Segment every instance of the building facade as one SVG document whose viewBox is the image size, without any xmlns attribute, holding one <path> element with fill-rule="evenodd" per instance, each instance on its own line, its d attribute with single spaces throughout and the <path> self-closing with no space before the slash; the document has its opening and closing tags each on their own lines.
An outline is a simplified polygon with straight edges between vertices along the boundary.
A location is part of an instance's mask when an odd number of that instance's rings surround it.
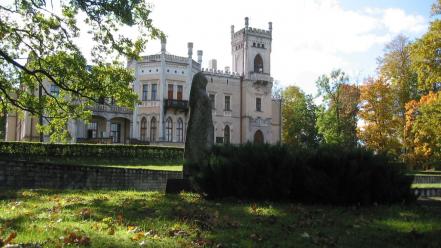
<svg viewBox="0 0 441 248">
<path fill-rule="evenodd" d="M 270 21 L 268 31 L 249 27 L 247 18 L 245 18 L 245 27 L 237 31 L 231 26 L 231 41 L 232 67 L 226 67 L 224 71 L 218 70 L 216 60 L 210 60 L 208 69 L 201 68 L 203 54 L 202 50 L 197 50 L 197 61 L 193 60 L 193 43 L 187 43 L 188 52 L 186 57 L 169 54 L 166 49 L 166 40 L 161 40 L 161 53 L 142 57 L 138 60 L 129 60 L 127 65 L 135 74 L 136 79 L 133 83 L 133 90 L 139 95 L 139 103 L 131 109 L 114 106 L 111 102 L 103 102 L 91 108 L 93 112 L 92 120 L 87 124 L 79 120 L 71 120 L 68 127 L 73 142 L 118 143 L 144 143 L 183 146 L 185 142 L 186 131 L 189 115 L 189 108 L 188 103 L 192 79 L 195 74 L 202 71 L 208 80 L 207 91 L 211 101 L 216 143 L 230 143 L 237 144 L 249 142 L 264 143 L 276 143 L 280 141 L 281 128 L 280 101 L 272 99 L 272 88 L 273 80 L 270 73 L 272 36 L 272 25 Z M 8 117 L 7 128 L 7 140 L 38 140 L 39 136 L 35 129 L 36 118 L 25 114 L 24 118 L 18 118 L 12 114 Z"/>
</svg>

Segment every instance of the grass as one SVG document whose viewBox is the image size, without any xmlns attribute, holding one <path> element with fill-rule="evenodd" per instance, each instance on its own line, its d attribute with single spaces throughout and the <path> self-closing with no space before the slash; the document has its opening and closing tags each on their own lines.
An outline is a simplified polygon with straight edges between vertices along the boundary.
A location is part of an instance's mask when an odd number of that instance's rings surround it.
<svg viewBox="0 0 441 248">
<path fill-rule="evenodd" d="M 441 184 L 412 184 L 412 188 L 432 188 L 436 189 L 441 188 Z"/>
<path fill-rule="evenodd" d="M 107 159 L 99 158 L 101 159 L 83 158 L 68 159 L 64 158 L 48 158 L 47 157 L 43 158 L 33 159 L 33 161 L 38 162 L 44 162 L 55 163 L 63 165 L 79 165 L 90 166 L 109 167 L 113 167 L 135 169 L 146 169 L 155 170 L 178 171 L 182 171 L 182 161 L 173 161 L 163 162 L 153 161 L 138 159 Z"/>
<path fill-rule="evenodd" d="M 44 247 L 61 247 L 69 244 L 73 246 L 108 247 L 231 247 L 356 247 L 360 248 L 375 247 L 441 247 L 441 207 L 434 205 L 398 205 L 363 208 L 349 207 L 311 206 L 297 204 L 261 202 L 257 203 L 233 200 L 213 201 L 204 200 L 197 194 L 184 193 L 179 195 L 166 195 L 156 192 L 111 191 L 71 191 L 30 190 L 26 191 L 0 191 L 0 237 L 4 238 L 15 231 L 17 235 L 13 242 L 22 244 L 37 243 Z"/>
</svg>

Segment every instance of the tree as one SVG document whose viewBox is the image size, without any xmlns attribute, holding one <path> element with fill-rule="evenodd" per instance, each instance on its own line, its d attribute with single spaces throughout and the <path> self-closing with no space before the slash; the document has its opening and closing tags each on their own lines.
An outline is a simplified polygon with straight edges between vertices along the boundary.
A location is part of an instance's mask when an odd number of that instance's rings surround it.
<svg viewBox="0 0 441 248">
<path fill-rule="evenodd" d="M 440 87 L 441 77 L 441 20 L 434 20 L 429 27 L 429 31 L 425 34 L 412 45 L 411 52 L 411 58 L 413 62 L 413 66 L 418 76 L 418 88 L 424 95 L 431 91 L 436 90 Z"/>
<path fill-rule="evenodd" d="M 409 150 L 407 154 L 407 159 L 409 163 L 426 168 L 432 164 L 439 163 L 441 160 L 441 92 L 433 93 L 435 92 L 431 92 L 424 96 L 418 101 L 414 100 L 409 102 L 406 106 L 406 125 L 405 129 Z"/>
<path fill-rule="evenodd" d="M 403 35 L 399 35 L 391 41 L 385 48 L 385 53 L 383 57 L 378 59 L 379 65 L 379 71 L 380 75 L 385 81 L 389 82 L 395 95 L 396 101 L 391 104 L 396 105 L 396 110 L 394 110 L 399 117 L 403 120 L 402 126 L 404 127 L 405 104 L 411 100 L 416 99 L 418 96 L 417 83 L 418 85 L 417 75 L 412 67 L 411 54 L 411 44 L 408 38 Z"/>
<path fill-rule="evenodd" d="M 314 147 L 318 144 L 318 135 L 315 124 L 316 124 L 316 114 L 315 116 L 316 107 L 311 96 L 307 95 L 295 86 L 289 86 L 283 91 L 282 112 L 282 137 L 283 143 L 293 145 L 299 147 L 309 148 Z"/>
<path fill-rule="evenodd" d="M 317 125 L 319 134 L 323 135 L 326 143 L 339 144 L 345 147 L 351 147 L 356 146 L 357 142 L 356 128 L 357 126 L 357 117 L 359 98 L 359 89 L 354 85 L 348 84 L 349 79 L 343 71 L 339 70 L 331 72 L 330 76 L 322 75 L 316 82 L 319 93 L 319 95 L 323 97 L 323 103 L 317 112 Z"/>
<path fill-rule="evenodd" d="M 360 93 L 360 110 L 358 114 L 363 123 L 358 130 L 360 140 L 370 149 L 379 153 L 388 154 L 398 157 L 401 145 L 398 138 L 397 132 L 401 118 L 399 119 L 394 116 L 394 107 L 395 95 L 391 86 L 385 82 L 384 78 L 379 78 L 375 80 L 371 78 L 361 86 Z"/>
<path fill-rule="evenodd" d="M 67 121 L 73 119 L 89 120 L 92 112 L 87 109 L 102 97 L 113 98 L 118 105 L 132 107 L 137 99 L 130 85 L 134 78 L 133 74 L 122 65 L 122 59 L 137 58 L 145 46 L 148 39 L 163 37 L 162 33 L 152 25 L 152 21 L 149 17 L 151 7 L 142 0 L 103 1 L 85 0 L 59 0 L 59 8 L 49 4 L 44 0 L 15 0 L 12 5 L 0 4 L 0 102 L 0 107 L 9 111 L 26 111 L 40 118 L 39 129 L 51 135 L 53 141 L 65 140 L 68 136 L 66 125 Z M 93 40 L 89 41 L 92 48 L 92 63 L 91 67 L 77 45 L 80 32 L 78 22 L 80 15 L 85 17 L 84 21 Z M 120 32 L 122 29 L 139 26 L 139 38 L 133 40 Z M 49 124 L 42 127 L 43 119 Z"/>
</svg>

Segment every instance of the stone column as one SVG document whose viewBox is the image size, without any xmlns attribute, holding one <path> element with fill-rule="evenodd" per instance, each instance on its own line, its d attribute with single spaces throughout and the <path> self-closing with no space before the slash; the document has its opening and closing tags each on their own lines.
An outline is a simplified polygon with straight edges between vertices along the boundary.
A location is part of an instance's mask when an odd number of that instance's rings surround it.
<svg viewBox="0 0 441 248">
<path fill-rule="evenodd" d="M 158 96 L 160 103 L 160 110 L 158 124 L 158 140 L 163 142 L 164 138 L 164 124 L 163 126 L 164 118 L 164 98 L 166 83 L 166 63 L 165 59 L 166 51 L 166 41 L 167 40 L 163 39 L 161 45 L 162 45 L 161 52 L 161 59 L 160 78 L 158 88 Z"/>
<path fill-rule="evenodd" d="M 110 136 L 111 130 L 110 132 L 111 128 L 111 121 L 110 119 L 106 119 L 106 127 L 105 134 L 105 138 L 109 138 Z"/>
<path fill-rule="evenodd" d="M 128 134 L 129 142 L 131 141 L 129 140 L 133 138 L 133 121 L 128 121 L 129 125 L 129 136 Z"/>
</svg>

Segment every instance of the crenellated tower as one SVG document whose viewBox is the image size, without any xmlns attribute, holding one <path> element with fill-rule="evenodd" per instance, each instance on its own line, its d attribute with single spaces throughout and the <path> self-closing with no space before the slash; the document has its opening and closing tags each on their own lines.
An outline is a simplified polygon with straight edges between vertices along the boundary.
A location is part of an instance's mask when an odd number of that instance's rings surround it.
<svg viewBox="0 0 441 248">
<path fill-rule="evenodd" d="M 268 30 L 257 29 L 249 27 L 249 18 L 245 17 L 245 27 L 236 32 L 235 33 L 234 26 L 231 26 L 231 38 L 232 60 L 232 70 L 244 76 L 244 79 L 249 79 L 254 80 L 256 76 L 260 78 L 264 75 L 270 76 L 272 36 L 272 22 L 269 22 Z"/>
</svg>

